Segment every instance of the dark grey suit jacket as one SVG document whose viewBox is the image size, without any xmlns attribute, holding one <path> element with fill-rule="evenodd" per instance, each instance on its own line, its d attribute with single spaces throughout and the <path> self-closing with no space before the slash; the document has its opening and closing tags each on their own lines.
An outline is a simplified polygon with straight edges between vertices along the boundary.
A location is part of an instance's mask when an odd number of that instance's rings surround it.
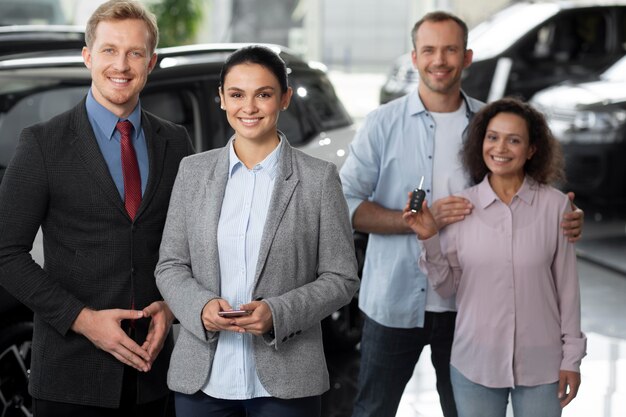
<svg viewBox="0 0 626 417">
<path fill-rule="evenodd" d="M 109 353 L 99 350 L 84 337 L 72 332 L 70 328 L 81 309 L 87 307 L 95 309 L 130 308 L 133 293 L 136 308 L 140 309 L 162 298 L 155 284 L 154 271 L 171 192 L 181 158 L 193 152 L 186 130 L 146 112 L 142 113 L 142 125 L 147 143 L 149 160 L 149 178 L 142 202 L 134 223 L 128 216 L 89 123 L 84 100 L 74 108 L 46 122 L 24 129 L 15 154 L 0 186 L 0 284 L 35 312 L 30 391 L 35 398 L 86 405 L 118 407 L 124 366 Z M 138 377 L 138 403 L 147 402 L 167 394 L 165 376 L 173 346 L 171 334 L 151 371 Z M 41 268 L 33 261 L 29 252 L 40 225 L 43 233 L 45 267 Z M 148 320 L 138 320 L 135 339 L 141 344 L 147 333 Z"/>
<path fill-rule="evenodd" d="M 279 398 L 295 398 L 318 395 L 329 388 L 328 372 L 324 356 L 320 321 L 350 301 L 359 286 L 351 225 L 336 166 L 294 149 L 284 140 L 279 160 L 279 173 L 276 178 L 261 242 L 253 289 L 253 299 L 263 299 L 272 311 L 275 338 L 254 337 L 254 352 L 259 379 L 269 394 Z M 207 301 L 220 296 L 220 275 L 217 232 L 222 203 L 228 179 L 229 151 L 226 147 L 185 158 L 181 165 L 172 195 L 156 273 L 158 285 L 182 326 L 172 358 L 168 378 L 169 385 L 173 390 L 189 394 L 197 392 L 208 381 L 219 334 L 205 331 L 201 319 L 201 312 Z"/>
</svg>

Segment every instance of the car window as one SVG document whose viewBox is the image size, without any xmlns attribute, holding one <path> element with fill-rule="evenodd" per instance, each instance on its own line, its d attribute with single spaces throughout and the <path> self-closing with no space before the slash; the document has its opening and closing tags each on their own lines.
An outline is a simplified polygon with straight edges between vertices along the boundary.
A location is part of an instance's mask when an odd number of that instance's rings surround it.
<svg viewBox="0 0 626 417">
<path fill-rule="evenodd" d="M 560 62 L 568 62 L 583 61 L 603 56 L 608 52 L 608 48 L 606 28 L 606 17 L 602 10 L 594 10 L 584 9 L 561 14 L 545 23 L 532 33 L 529 38 L 524 41 L 526 45 L 520 49 L 522 54 L 529 60 L 546 60 Z"/>
<path fill-rule="evenodd" d="M 0 25 L 41 25 L 52 24 L 59 25 L 68 24 L 63 12 L 61 5 L 60 0 L 2 0 L 0 3 Z"/>
<path fill-rule="evenodd" d="M 528 32 L 549 18 L 557 14 L 559 7 L 557 4 L 549 3 L 541 3 L 537 4 L 515 4 L 495 14 L 490 18 L 482 22 L 470 31 L 468 39 L 468 47 L 472 49 L 474 53 L 474 60 L 480 60 L 487 59 L 502 53 Z"/>
<path fill-rule="evenodd" d="M 201 114 L 199 101 L 193 89 L 177 86 L 176 88 L 162 89 L 155 91 L 144 92 L 141 96 L 141 104 L 142 108 L 162 118 L 185 127 L 196 150 L 203 149 L 200 120 Z"/>
<path fill-rule="evenodd" d="M 16 88 L 20 81 L 16 81 L 11 92 L 0 92 L 0 166 L 6 167 L 16 147 L 22 129 L 33 124 L 44 121 L 73 107 L 84 97 L 88 90 L 87 86 L 75 87 L 65 87 L 42 91 L 19 98 L 19 93 Z M 27 85 L 35 90 L 37 81 L 30 83 L 23 82 L 23 86 Z"/>
</svg>

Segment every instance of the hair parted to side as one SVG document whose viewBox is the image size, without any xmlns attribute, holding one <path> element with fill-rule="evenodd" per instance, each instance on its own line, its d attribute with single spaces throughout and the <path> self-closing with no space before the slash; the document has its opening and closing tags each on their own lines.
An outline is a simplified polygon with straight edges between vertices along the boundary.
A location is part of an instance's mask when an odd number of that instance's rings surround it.
<svg viewBox="0 0 626 417">
<path fill-rule="evenodd" d="M 451 13 L 443 11 L 435 11 L 425 14 L 420 20 L 416 22 L 411 32 L 411 39 L 413 47 L 415 48 L 416 42 L 417 33 L 421 25 L 425 22 L 435 22 L 433 23 L 441 22 L 449 20 L 453 21 L 459 25 L 462 31 L 463 37 L 463 46 L 464 50 L 467 50 L 468 36 L 469 29 L 466 23 L 461 19 L 455 15 Z"/>
<path fill-rule="evenodd" d="M 90 17 L 86 25 L 85 40 L 88 48 L 92 48 L 96 34 L 96 29 L 99 23 L 105 21 L 116 21 L 130 19 L 135 19 L 144 21 L 148 27 L 149 37 L 148 51 L 151 55 L 156 48 L 159 38 L 158 28 L 155 15 L 145 8 L 141 3 L 131 0 L 110 0 L 100 5 Z"/>
<path fill-rule="evenodd" d="M 280 86 L 282 93 L 286 93 L 289 87 L 288 82 L 288 73 L 286 65 L 282 58 L 270 48 L 259 45 L 251 45 L 239 49 L 232 53 L 226 60 L 222 67 L 220 75 L 220 85 L 219 87 L 222 92 L 226 77 L 229 72 L 234 66 L 242 64 L 257 64 L 264 67 L 274 74 Z"/>
<path fill-rule="evenodd" d="M 564 167 L 564 161 L 560 144 L 553 136 L 543 115 L 529 104 L 513 98 L 504 98 L 488 104 L 479 111 L 473 118 L 468 129 L 468 136 L 461 151 L 461 160 L 473 183 L 479 183 L 489 171 L 483 157 L 483 144 L 489 122 L 499 113 L 510 113 L 518 116 L 525 120 L 528 132 L 530 145 L 535 147 L 535 152 L 531 159 L 527 161 L 524 167 L 525 173 L 540 184 L 554 184 L 565 180 Z"/>
</svg>

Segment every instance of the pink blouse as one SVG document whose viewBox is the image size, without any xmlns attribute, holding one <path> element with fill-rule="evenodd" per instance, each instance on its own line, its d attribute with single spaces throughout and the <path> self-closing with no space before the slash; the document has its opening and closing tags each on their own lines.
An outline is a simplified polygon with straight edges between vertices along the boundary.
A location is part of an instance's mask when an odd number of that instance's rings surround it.
<svg viewBox="0 0 626 417">
<path fill-rule="evenodd" d="M 575 252 L 560 228 L 563 214 L 571 209 L 567 196 L 552 187 L 539 185 L 528 176 L 509 206 L 504 204 L 495 194 L 486 178 L 479 184 L 462 192 L 474 205 L 473 213 L 464 220 L 448 226 L 437 235 L 424 241 L 425 255 L 420 261 L 436 291 L 446 298 L 455 294 L 458 311 L 451 363 L 469 380 L 488 387 L 534 386 L 558 381 L 560 369 L 579 372 L 580 362 L 585 355 L 586 339 L 580 328 L 580 296 Z"/>
</svg>

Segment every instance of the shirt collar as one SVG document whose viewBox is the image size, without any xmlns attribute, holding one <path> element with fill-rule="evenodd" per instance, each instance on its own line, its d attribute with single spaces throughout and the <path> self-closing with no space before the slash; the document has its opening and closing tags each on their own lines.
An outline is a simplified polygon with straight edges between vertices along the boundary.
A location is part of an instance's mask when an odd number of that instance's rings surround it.
<svg viewBox="0 0 626 417">
<path fill-rule="evenodd" d="M 86 103 L 86 109 L 107 139 L 111 140 L 116 129 L 117 122 L 121 120 L 129 120 L 132 124 L 134 128 L 133 138 L 136 138 L 141 128 L 141 106 L 139 102 L 127 119 L 121 119 L 95 100 L 91 89 L 90 89 L 87 96 Z"/>
<path fill-rule="evenodd" d="M 419 93 L 416 88 L 415 93 L 409 94 L 409 102 L 408 106 L 409 114 L 414 115 L 427 112 L 428 111 L 425 107 L 420 97 L 419 98 Z M 465 102 L 466 116 L 468 119 L 480 109 L 477 101 L 472 99 L 461 89 L 460 93 L 463 100 Z"/>
<path fill-rule="evenodd" d="M 278 170 L 278 164 L 285 136 L 282 132 L 278 131 L 279 143 L 276 147 L 264 160 L 257 164 L 255 166 L 252 170 L 257 171 L 265 171 L 272 180 L 276 177 Z M 234 144 L 235 140 L 234 135 L 229 142 L 229 179 L 239 169 L 245 166 L 238 157 L 234 149 Z"/>
<path fill-rule="evenodd" d="M 500 199 L 493 190 L 488 180 L 488 173 L 481 182 L 477 185 L 478 189 L 478 195 L 480 204 L 483 209 L 487 207 L 495 201 Z M 523 183 L 516 195 L 519 199 L 528 205 L 532 205 L 533 200 L 538 188 L 539 184 L 529 176 L 525 176 Z"/>
</svg>

